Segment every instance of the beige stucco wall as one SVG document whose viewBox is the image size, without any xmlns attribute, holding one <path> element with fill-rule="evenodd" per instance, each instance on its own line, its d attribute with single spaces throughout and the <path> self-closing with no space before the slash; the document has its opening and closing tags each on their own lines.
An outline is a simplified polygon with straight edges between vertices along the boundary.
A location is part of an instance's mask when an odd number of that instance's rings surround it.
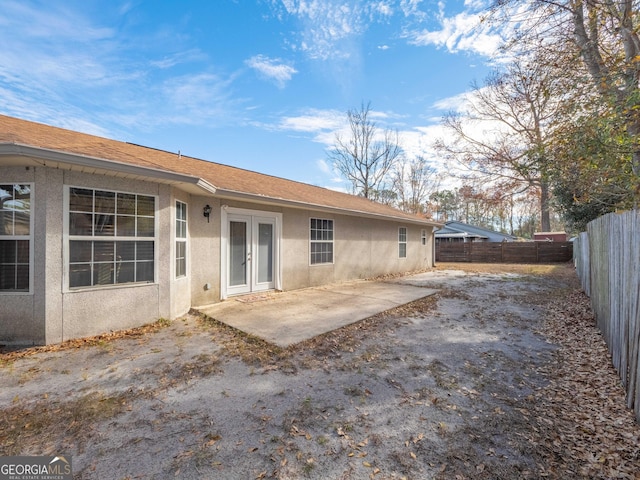
<svg viewBox="0 0 640 480">
<path fill-rule="evenodd" d="M 36 289 L 35 301 L 36 305 L 34 318 L 45 318 L 45 343 L 56 343 L 72 337 L 65 336 L 62 288 L 63 262 L 62 258 L 64 210 L 63 205 L 63 193 L 64 171 L 37 167 L 36 172 L 35 201 L 35 221 L 42 224 L 42 228 L 36 231 L 35 240 L 35 262 L 42 274 L 33 276 L 38 283 L 44 282 L 42 288 Z"/>
<path fill-rule="evenodd" d="M 289 290 L 349 280 L 370 278 L 385 274 L 410 272 L 432 267 L 432 242 L 421 245 L 421 229 L 427 229 L 428 239 L 431 235 L 431 228 L 411 224 L 351 216 L 330 214 L 304 210 L 285 209 L 283 221 L 283 290 Z M 334 219 L 334 263 L 330 265 L 309 265 L 309 219 L 313 218 Z M 407 227 L 407 258 L 398 258 L 398 227 Z"/>
<path fill-rule="evenodd" d="M 188 259 L 190 267 L 191 287 L 190 301 L 192 306 L 200 306 L 215 303 L 220 301 L 220 200 L 206 197 L 193 196 L 189 205 L 189 250 Z M 208 223 L 202 212 L 206 204 L 212 208 Z"/>
<path fill-rule="evenodd" d="M 46 294 L 62 300 L 62 328 L 53 335 L 47 335 L 47 343 L 55 343 L 68 339 L 139 326 L 170 315 L 170 269 L 172 254 L 171 236 L 160 234 L 158 238 L 156 260 L 156 284 L 128 285 L 72 290 L 66 290 L 61 270 L 63 261 L 61 257 L 59 262 L 48 261 L 47 279 L 52 283 Z M 172 222 L 172 201 L 169 187 L 148 182 L 110 177 L 89 175 L 77 172 L 65 171 L 63 182 L 56 190 L 62 195 L 64 185 L 112 190 L 157 196 L 158 232 L 168 232 Z M 48 230 L 50 241 L 57 244 L 55 250 L 60 252 L 62 247 L 61 231 L 53 234 Z M 47 309 L 47 325 L 56 324 L 58 319 L 51 316 Z M 62 210 L 63 202 L 61 197 L 58 209 Z M 61 214 L 60 226 L 64 219 Z M 55 292 L 63 292 L 61 296 Z"/>
<path fill-rule="evenodd" d="M 409 272 L 433 266 L 432 228 L 425 226 L 300 209 L 278 207 L 192 195 L 163 184 L 47 168 L 1 167 L 0 183 L 33 183 L 32 212 L 34 219 L 33 292 L 29 294 L 0 294 L 0 343 L 49 344 L 69 339 L 138 326 L 163 317 L 173 319 L 187 312 L 190 307 L 219 302 L 221 294 L 221 210 L 224 206 L 282 214 L 281 268 L 283 290 L 290 290 L 355 279 L 369 278 L 384 274 Z M 158 229 L 156 283 L 70 290 L 65 287 L 63 254 L 64 190 L 65 185 L 127 192 L 157 196 Z M 309 265 L 309 219 L 313 218 L 334 219 L 334 263 L 329 265 Z M 187 203 L 188 214 L 187 277 L 175 279 L 175 200 Z M 398 259 L 398 229 L 406 226 L 408 235 L 407 258 Z M 213 207 L 209 223 L 202 213 L 206 204 Z M 427 229 L 428 245 L 421 245 L 421 229 Z"/>
<path fill-rule="evenodd" d="M 385 274 L 415 271 L 433 266 L 432 227 L 353 216 L 340 215 L 309 210 L 258 205 L 245 202 L 222 200 L 220 205 L 251 210 L 283 213 L 281 260 L 282 268 L 283 291 L 348 280 L 369 278 Z M 309 265 L 309 225 L 312 218 L 334 219 L 334 263 L 329 265 Z M 398 258 L 398 230 L 401 226 L 406 227 L 408 237 L 407 258 Z M 421 229 L 426 229 L 428 241 L 426 245 L 421 244 Z M 213 297 L 207 300 L 218 301 Z M 220 238 L 218 229 L 216 237 Z M 194 305 L 202 304 L 194 301 Z"/>
<path fill-rule="evenodd" d="M 0 294 L 0 342 L 11 344 L 47 344 L 60 342 L 68 339 L 139 326 L 163 318 L 173 318 L 186 312 L 191 307 L 189 280 L 180 282 L 175 279 L 174 210 L 176 196 L 186 201 L 191 212 L 190 199 L 184 194 L 175 194 L 167 185 L 39 167 L 27 169 L 1 167 L 0 182 L 21 183 L 33 183 L 32 212 L 34 219 L 33 292 L 29 294 Z M 64 185 L 112 190 L 157 196 L 158 236 L 156 259 L 156 283 L 69 290 L 64 284 L 63 227 L 64 220 Z"/>
</svg>

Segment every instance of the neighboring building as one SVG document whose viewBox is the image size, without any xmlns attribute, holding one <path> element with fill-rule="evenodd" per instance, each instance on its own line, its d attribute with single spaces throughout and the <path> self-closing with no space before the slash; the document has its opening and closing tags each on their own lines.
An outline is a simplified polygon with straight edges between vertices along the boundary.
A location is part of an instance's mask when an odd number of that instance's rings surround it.
<svg viewBox="0 0 640 480">
<path fill-rule="evenodd" d="M 0 115 L 0 344 L 47 344 L 145 324 L 161 318 L 176 318 L 195 306 L 218 302 L 232 296 L 267 290 L 290 290 L 354 279 L 419 270 L 434 266 L 433 229 L 441 225 L 352 195 L 193 158 L 8 117 Z"/>
<path fill-rule="evenodd" d="M 564 242 L 568 241 L 568 235 L 564 232 L 535 232 L 534 235 L 534 241 L 560 242 Z"/>
<path fill-rule="evenodd" d="M 456 221 L 447 221 L 443 228 L 436 230 L 435 234 L 436 242 L 493 242 L 516 241 L 517 237 L 510 235 Z"/>
</svg>

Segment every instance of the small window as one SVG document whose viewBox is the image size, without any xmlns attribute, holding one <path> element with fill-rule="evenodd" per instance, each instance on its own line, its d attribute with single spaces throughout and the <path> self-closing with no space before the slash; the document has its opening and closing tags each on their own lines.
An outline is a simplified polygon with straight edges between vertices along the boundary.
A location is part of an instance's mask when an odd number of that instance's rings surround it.
<svg viewBox="0 0 640 480">
<path fill-rule="evenodd" d="M 0 292 L 29 292 L 31 280 L 30 267 L 31 249 L 33 245 L 31 223 L 31 201 L 32 187 L 28 184 L 0 184 Z"/>
<path fill-rule="evenodd" d="M 175 256 L 176 268 L 175 270 L 177 278 L 186 276 L 186 269 L 187 261 L 186 263 L 187 240 L 187 204 L 176 200 L 176 245 Z"/>
<path fill-rule="evenodd" d="M 333 244 L 334 234 L 334 227 L 333 220 L 312 218 L 310 220 L 310 265 L 323 264 L 328 264 L 333 263 L 334 243 Z"/>
<path fill-rule="evenodd" d="M 427 234 L 425 229 L 422 229 L 421 232 L 421 243 L 422 245 L 426 245 L 427 243 Z"/>
<path fill-rule="evenodd" d="M 407 227 L 399 227 L 398 236 L 399 258 L 407 258 Z"/>
<path fill-rule="evenodd" d="M 67 218 L 68 246 L 69 288 L 75 288 L 132 283 L 153 282 L 155 274 L 156 230 L 155 197 L 135 194 L 82 188 L 68 187 L 68 214 Z"/>
</svg>

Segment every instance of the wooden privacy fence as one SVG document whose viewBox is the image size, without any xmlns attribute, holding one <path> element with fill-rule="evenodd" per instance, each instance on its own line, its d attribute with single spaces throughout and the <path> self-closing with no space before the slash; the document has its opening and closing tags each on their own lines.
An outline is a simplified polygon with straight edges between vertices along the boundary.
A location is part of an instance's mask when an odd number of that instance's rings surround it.
<svg viewBox="0 0 640 480">
<path fill-rule="evenodd" d="M 528 264 L 566 262 L 571 261 L 573 257 L 573 242 L 467 242 L 441 242 L 436 245 L 436 261 L 447 262 L 501 263 L 524 263 Z"/>
<path fill-rule="evenodd" d="M 598 327 L 602 332 L 612 358 L 612 362 L 619 374 L 626 391 L 627 406 L 634 410 L 636 418 L 640 423 L 640 225 L 640 214 L 637 210 L 620 214 L 616 213 L 608 214 L 593 221 L 588 224 L 586 233 L 581 234 L 576 243 L 574 261 L 585 292 L 590 296 Z"/>
</svg>

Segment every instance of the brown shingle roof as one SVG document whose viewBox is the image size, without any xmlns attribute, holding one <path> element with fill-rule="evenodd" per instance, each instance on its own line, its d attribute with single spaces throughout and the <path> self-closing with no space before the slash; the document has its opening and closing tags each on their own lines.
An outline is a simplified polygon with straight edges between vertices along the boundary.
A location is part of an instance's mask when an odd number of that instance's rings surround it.
<svg viewBox="0 0 640 480">
<path fill-rule="evenodd" d="M 363 198 L 315 186 L 208 161 L 124 142 L 99 137 L 6 116 L 0 114 L 0 144 L 12 144 L 23 145 L 131 165 L 198 177 L 215 186 L 222 197 L 225 192 L 235 192 L 277 201 L 295 202 L 350 211 L 409 220 L 415 222 L 433 223 L 421 218 Z"/>
</svg>

